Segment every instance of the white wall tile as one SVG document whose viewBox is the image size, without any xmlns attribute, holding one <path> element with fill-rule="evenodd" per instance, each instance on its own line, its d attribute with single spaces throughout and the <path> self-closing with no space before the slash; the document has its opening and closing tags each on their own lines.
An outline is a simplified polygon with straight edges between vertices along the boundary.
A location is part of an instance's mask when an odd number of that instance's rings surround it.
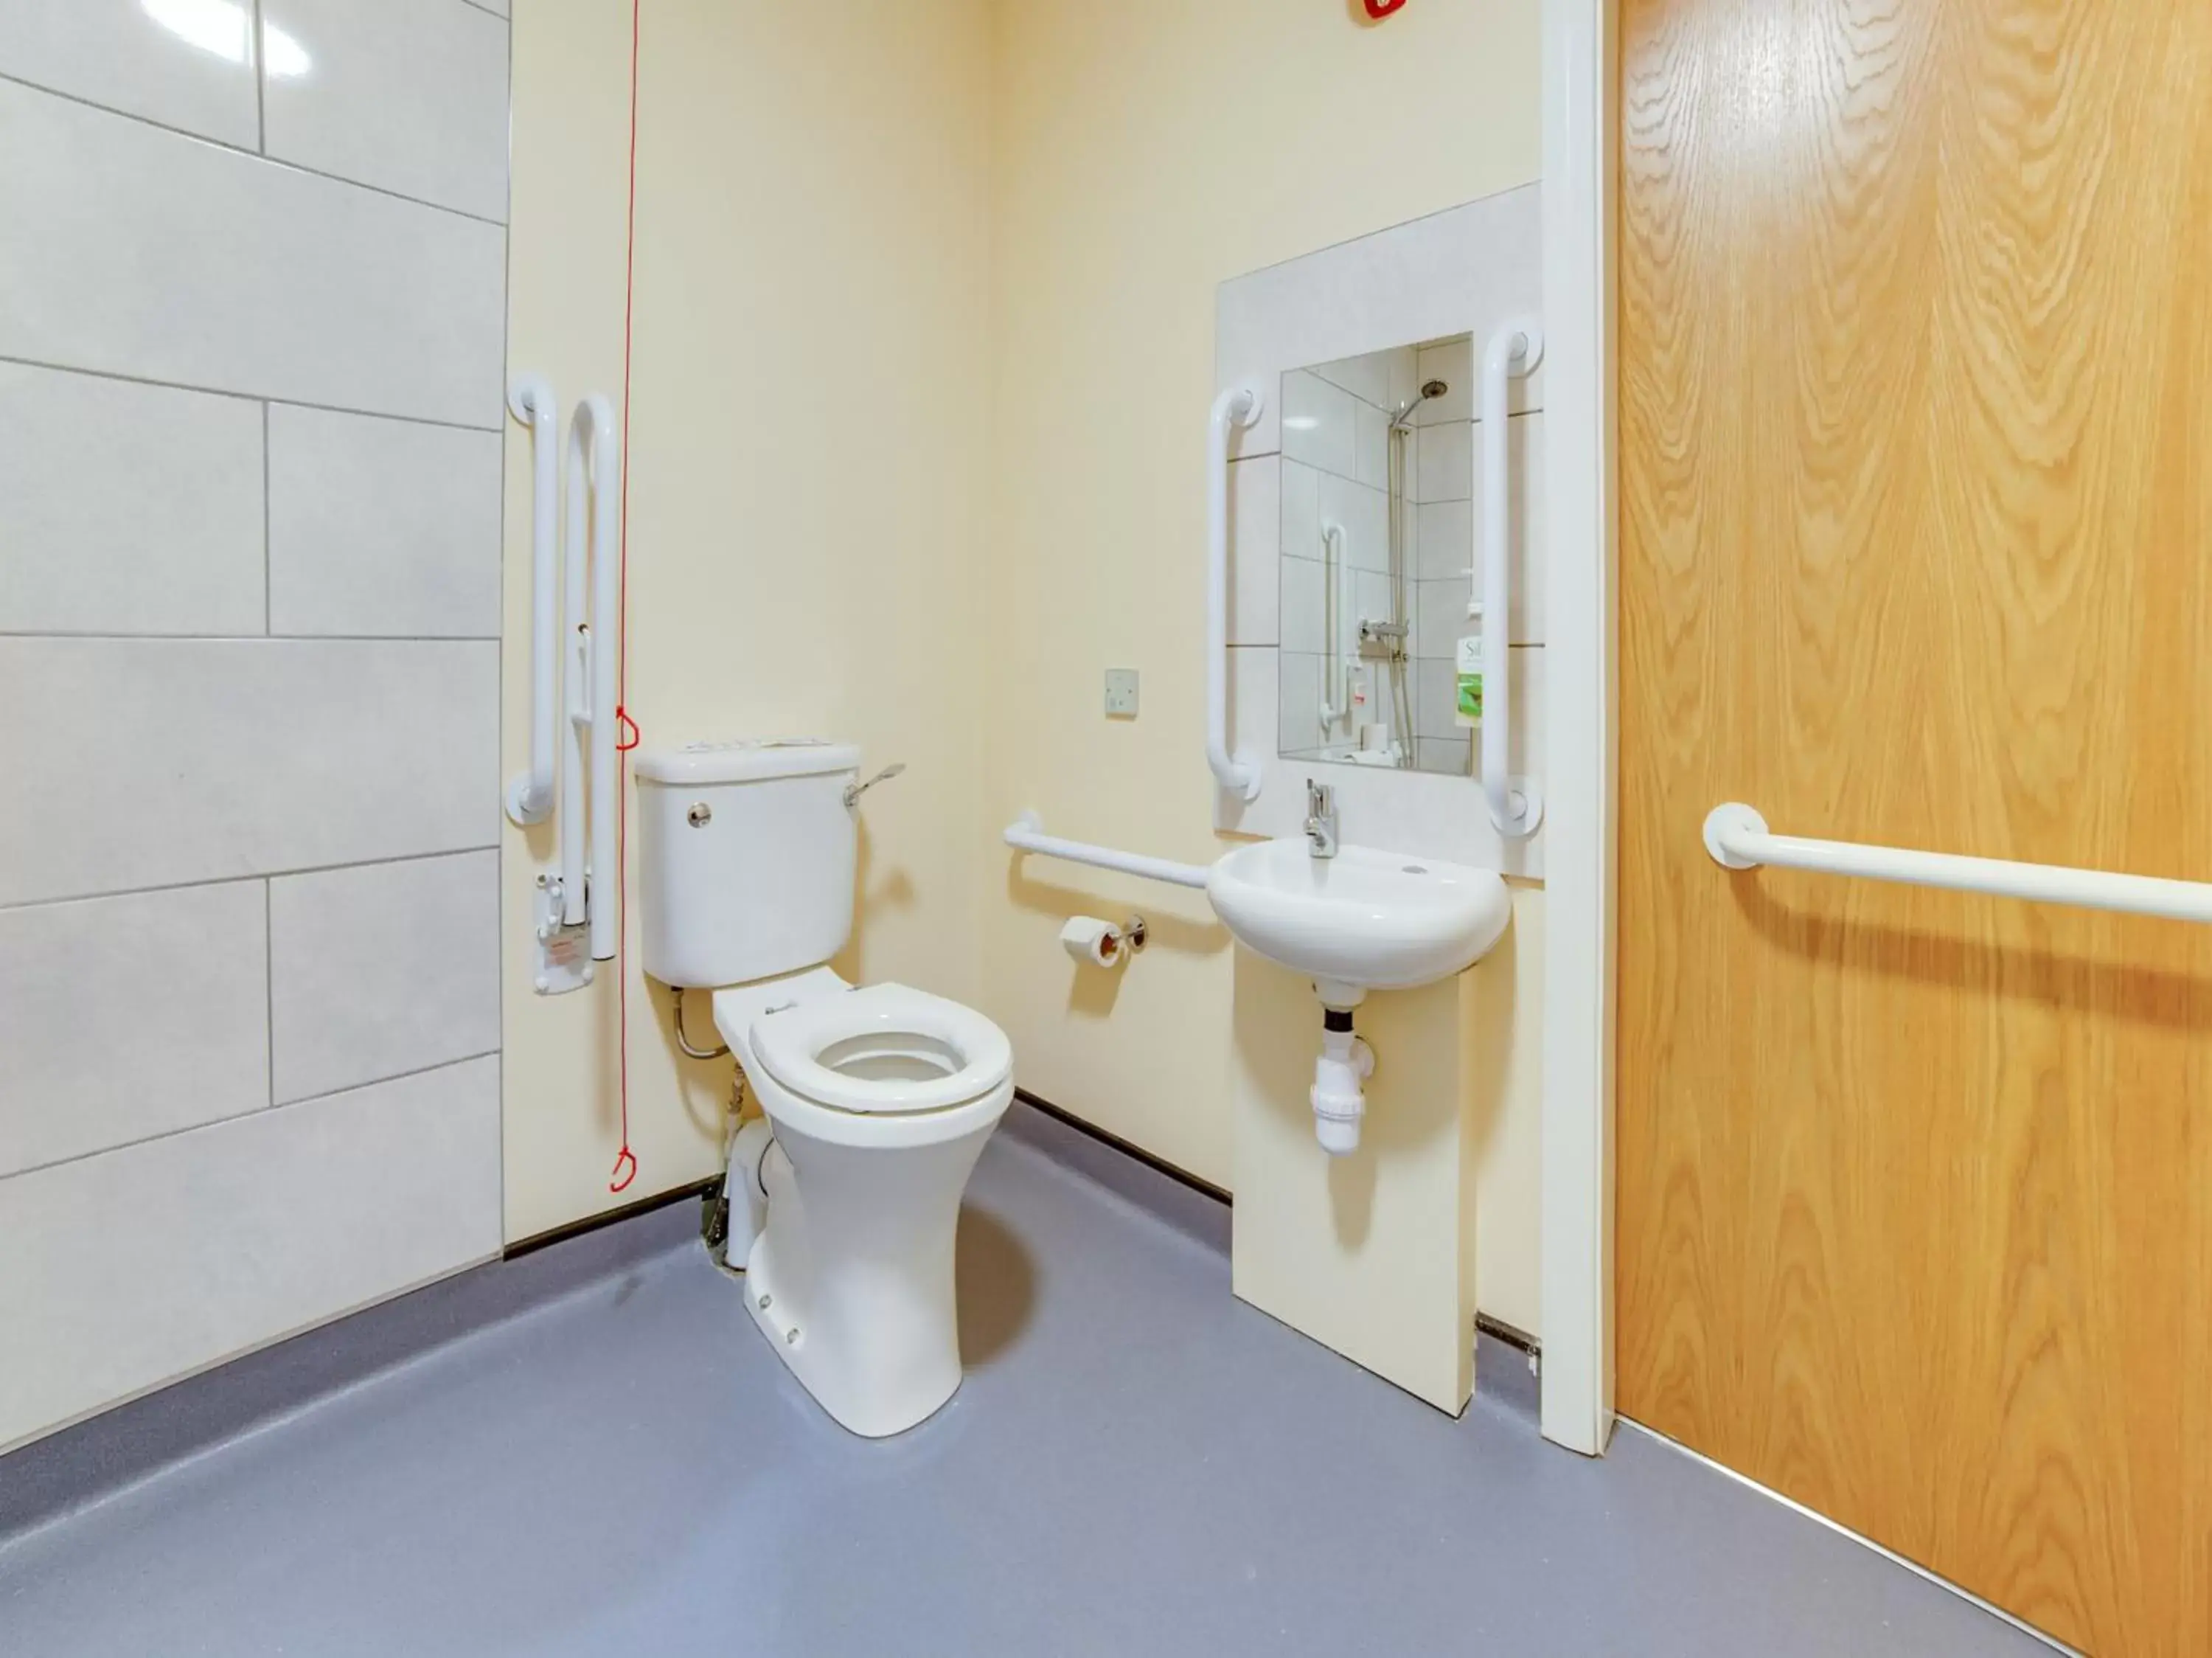
<svg viewBox="0 0 2212 1658">
<path fill-rule="evenodd" d="M 1310 372 L 1373 406 L 1387 405 L 1390 398 L 1390 381 L 1393 354 L 1386 350 L 1313 365 Z"/>
<path fill-rule="evenodd" d="M 501 448 L 498 434 L 277 405 L 269 411 L 269 629 L 274 633 L 497 637 L 500 629 Z"/>
<path fill-rule="evenodd" d="M 1414 568 L 1419 580 L 1467 579 L 1477 561 L 1472 503 L 1464 500 L 1422 504 L 1417 510 L 1419 523 L 1416 538 L 1419 558 Z"/>
<path fill-rule="evenodd" d="M 1441 739 L 1423 737 L 1417 740 L 1415 746 L 1416 769 L 1426 773 L 1458 776 L 1470 775 L 1472 764 L 1472 744 L 1468 735 Z"/>
<path fill-rule="evenodd" d="M 504 222 L 507 214 L 508 27 L 493 15 L 451 0 L 261 0 L 264 26 L 290 34 L 312 63 L 309 73 L 283 76 L 273 55 L 265 90 L 266 152 L 270 155 Z"/>
<path fill-rule="evenodd" d="M 15 903 L 480 847 L 497 838 L 497 643 L 488 642 L 216 641 L 0 638 L 0 705 L 40 711 L 14 728 L 8 790 L 0 799 L 0 903 Z"/>
<path fill-rule="evenodd" d="M 269 1103 L 264 893 L 263 882 L 244 882 L 0 911 L 0 1175 L 252 1111 Z"/>
<path fill-rule="evenodd" d="M 1391 581 L 1386 573 L 1362 570 L 1354 572 L 1350 614 L 1346 622 L 1346 648 L 1357 653 L 1358 624 L 1362 621 L 1389 622 L 1391 619 Z M 1410 583 L 1407 593 L 1409 612 L 1413 595 Z"/>
<path fill-rule="evenodd" d="M 0 363 L 0 632 L 260 633 L 264 616 L 262 405 L 252 401 Z"/>
<path fill-rule="evenodd" d="M 1277 752 L 1278 705 L 1278 650 L 1272 647 L 1231 648 L 1230 654 L 1229 715 L 1230 745 L 1233 753 L 1249 753 L 1262 759 Z"/>
<path fill-rule="evenodd" d="M 1347 728 L 1340 720 L 1324 733 L 1319 720 L 1322 671 L 1327 659 L 1319 654 L 1285 651 L 1279 655 L 1279 740 L 1293 751 L 1305 751 L 1345 734 Z"/>
<path fill-rule="evenodd" d="M 1310 372 L 1298 369 L 1281 376 L 1282 454 L 1344 479 L 1354 476 L 1355 440 L 1353 424 L 1354 398 Z"/>
<path fill-rule="evenodd" d="M 1466 576 L 1421 581 L 1415 583 L 1414 655 L 1435 658 L 1455 658 L 1458 637 L 1472 631 L 1479 631 L 1480 625 L 1468 617 L 1468 607 L 1473 595 L 1473 583 Z"/>
<path fill-rule="evenodd" d="M 498 429 L 502 418 L 504 233 L 499 228 L 216 147 L 9 82 L 0 86 L 0 355 L 199 387 Z"/>
<path fill-rule="evenodd" d="M 1466 420 L 1419 426 L 1416 430 L 1418 454 L 1416 500 L 1424 503 L 1469 499 L 1473 491 L 1474 424 Z"/>
<path fill-rule="evenodd" d="M 1450 658 L 1419 658 L 1413 666 L 1414 680 L 1415 726 L 1418 735 L 1428 738 L 1448 738 L 1463 735 L 1473 728 L 1462 728 L 1456 724 L 1456 661 Z"/>
<path fill-rule="evenodd" d="M 1354 473 L 1358 481 L 1378 489 L 1388 489 L 1389 418 L 1382 411 L 1362 403 L 1354 405 Z"/>
<path fill-rule="evenodd" d="M 498 853 L 484 851 L 275 878 L 269 885 L 272 1089 L 279 1102 L 319 1094 L 486 1052 L 499 1047 Z"/>
<path fill-rule="evenodd" d="M 1383 491 L 1325 473 L 1317 479 L 1318 509 L 1322 527 L 1333 522 L 1345 527 L 1349 562 L 1356 568 L 1386 571 L 1389 566 L 1389 500 Z"/>
<path fill-rule="evenodd" d="M 1231 564 L 1227 639 L 1233 645 L 1274 644 L 1279 629 L 1278 539 L 1280 515 L 1280 457 L 1270 454 L 1231 464 L 1230 522 Z M 494 570 L 495 605 L 497 574 Z"/>
<path fill-rule="evenodd" d="M 249 44 L 252 0 L 174 0 L 150 5 L 143 0 L 9 0 L 0 6 L 0 74 L 234 145 L 252 149 L 258 140 L 258 100 Z M 156 20 L 163 15 L 191 27 L 190 34 Z"/>
<path fill-rule="evenodd" d="M 1325 648 L 1324 619 L 1327 601 L 1327 567 L 1320 561 L 1287 558 L 1281 562 L 1281 648 L 1287 652 L 1318 653 Z"/>
<path fill-rule="evenodd" d="M 1280 479 L 1282 527 L 1280 549 L 1283 556 L 1319 559 L 1322 555 L 1320 532 L 1319 488 L 1321 474 L 1310 467 L 1285 457 L 1281 461 Z"/>
<path fill-rule="evenodd" d="M 0 1180 L 0 1236 L 9 1240 L 12 1270 L 0 1273 L 0 1327 L 9 1332 L 9 1363 L 0 1368 L 0 1448 L 163 1383 L 495 1254 L 501 1246 L 499 1064 L 487 1058 L 245 1117 Z"/>
</svg>

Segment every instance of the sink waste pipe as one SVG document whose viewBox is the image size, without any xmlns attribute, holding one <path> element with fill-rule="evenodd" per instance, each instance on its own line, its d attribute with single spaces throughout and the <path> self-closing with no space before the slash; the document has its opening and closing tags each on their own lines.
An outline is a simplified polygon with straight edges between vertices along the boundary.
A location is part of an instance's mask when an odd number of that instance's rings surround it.
<svg viewBox="0 0 2212 1658">
<path fill-rule="evenodd" d="M 1353 1015 L 1349 1008 L 1325 1007 L 1322 1053 L 1316 1062 L 1315 1078 L 1310 1094 L 1319 1144 L 1332 1156 L 1347 1155 L 1358 1148 L 1364 1108 L 1364 1082 L 1374 1073 L 1376 1060 L 1370 1046 L 1353 1032 Z"/>
</svg>

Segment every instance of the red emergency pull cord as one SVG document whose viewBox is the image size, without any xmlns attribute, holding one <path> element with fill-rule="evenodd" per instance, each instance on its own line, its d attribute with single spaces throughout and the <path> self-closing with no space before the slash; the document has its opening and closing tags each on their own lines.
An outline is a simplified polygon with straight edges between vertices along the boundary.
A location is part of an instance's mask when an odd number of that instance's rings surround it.
<svg viewBox="0 0 2212 1658">
<path fill-rule="evenodd" d="M 625 277 L 623 419 L 626 425 L 631 421 L 631 315 L 634 285 L 635 215 L 636 192 L 637 89 L 641 0 L 633 0 Z M 618 548 L 617 686 L 617 710 L 618 755 L 635 747 L 641 735 L 624 705 L 627 684 L 627 499 L 633 449 L 621 469 Z M 636 1177 L 639 1164 L 629 1143 L 628 1048 L 628 1004 L 629 963 L 618 961 L 617 970 L 618 990 L 618 1056 L 621 1143 L 610 1173 L 608 1191 L 619 1195 Z M 617 787 L 623 789 L 624 804 L 617 812 L 617 883 L 626 881 L 627 765 L 618 772 Z M 629 741 L 621 741 L 626 728 Z"/>
<path fill-rule="evenodd" d="M 1379 21 L 1399 10 L 1405 4 L 1405 0 L 1364 0 L 1366 14 L 1370 20 Z"/>
</svg>

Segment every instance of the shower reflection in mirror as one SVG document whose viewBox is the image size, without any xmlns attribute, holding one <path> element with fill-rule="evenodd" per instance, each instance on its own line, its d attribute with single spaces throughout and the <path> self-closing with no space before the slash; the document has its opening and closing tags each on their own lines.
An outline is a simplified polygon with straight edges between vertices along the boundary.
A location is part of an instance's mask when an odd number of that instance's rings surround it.
<svg viewBox="0 0 2212 1658">
<path fill-rule="evenodd" d="M 1471 496 L 1474 472 L 1472 346 L 1465 335 L 1295 369 L 1282 375 L 1279 748 L 1286 758 L 1468 775 L 1480 700 L 1479 676 L 1462 690 L 1462 666 L 1480 655 L 1461 643 L 1480 637 Z"/>
</svg>

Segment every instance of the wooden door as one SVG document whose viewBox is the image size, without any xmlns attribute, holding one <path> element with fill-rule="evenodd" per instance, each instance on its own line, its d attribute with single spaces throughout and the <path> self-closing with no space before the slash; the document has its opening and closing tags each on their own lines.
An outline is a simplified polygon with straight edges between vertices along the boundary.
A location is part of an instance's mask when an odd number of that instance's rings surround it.
<svg viewBox="0 0 2212 1658">
<path fill-rule="evenodd" d="M 2212 880 L 2212 0 L 1622 0 L 1620 977 L 1617 1357 L 1620 1409 L 2077 1644 L 2106 1654 L 2212 1654 L 2212 930 L 1767 869 L 1731 875 L 1706 857 L 1698 829 L 1713 804 L 1747 801 L 1778 832 Z"/>
</svg>

